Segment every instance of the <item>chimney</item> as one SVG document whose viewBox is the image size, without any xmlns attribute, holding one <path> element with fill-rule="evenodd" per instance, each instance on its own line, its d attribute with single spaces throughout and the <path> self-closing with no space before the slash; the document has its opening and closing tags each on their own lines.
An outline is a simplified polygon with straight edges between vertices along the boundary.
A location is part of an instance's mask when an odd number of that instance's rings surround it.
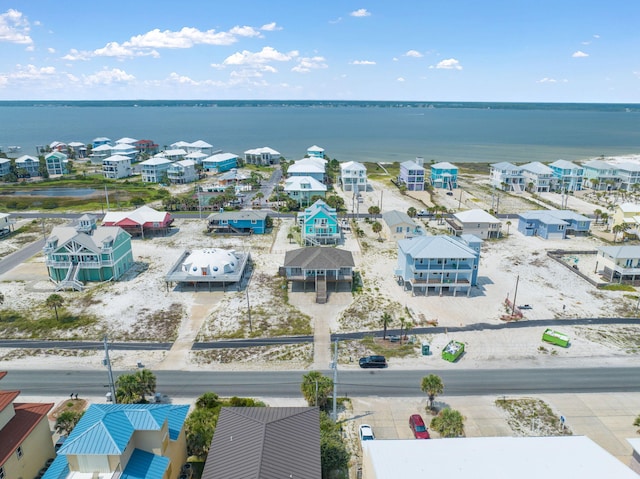
<svg viewBox="0 0 640 479">
<path fill-rule="evenodd" d="M 415 162 L 420 166 L 424 166 L 424 158 L 422 157 L 416 157 Z"/>
</svg>

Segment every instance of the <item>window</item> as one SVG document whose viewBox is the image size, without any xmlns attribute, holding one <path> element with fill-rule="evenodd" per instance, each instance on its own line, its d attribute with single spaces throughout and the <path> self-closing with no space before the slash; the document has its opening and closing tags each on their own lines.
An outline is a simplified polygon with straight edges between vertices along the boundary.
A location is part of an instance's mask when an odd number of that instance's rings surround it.
<svg viewBox="0 0 640 479">
<path fill-rule="evenodd" d="M 0 479 L 5 479 L 5 472 L 4 467 L 0 467 Z"/>
<path fill-rule="evenodd" d="M 21 459 L 23 456 L 23 451 L 21 446 L 19 446 L 16 451 L 16 452 L 18 459 Z"/>
</svg>

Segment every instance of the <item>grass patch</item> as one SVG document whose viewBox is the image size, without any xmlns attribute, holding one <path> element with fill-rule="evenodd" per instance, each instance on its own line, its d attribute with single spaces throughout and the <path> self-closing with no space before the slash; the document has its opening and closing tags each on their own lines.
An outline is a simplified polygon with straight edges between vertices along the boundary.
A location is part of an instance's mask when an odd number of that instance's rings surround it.
<svg viewBox="0 0 640 479">
<path fill-rule="evenodd" d="M 262 346 L 250 348 L 228 348 L 209 350 L 197 350 L 190 353 L 193 361 L 200 365 L 215 363 L 223 363 L 223 364 L 241 361 L 288 362 L 300 362 L 308 367 L 313 361 L 313 346 L 310 342 L 301 344 Z"/>
<path fill-rule="evenodd" d="M 560 419 L 544 401 L 537 399 L 531 398 L 509 399 L 503 398 L 495 401 L 496 406 L 503 410 L 506 414 L 507 418 L 507 422 L 516 436 L 553 436 L 572 435 L 571 430 L 566 426 L 562 426 Z"/>
<path fill-rule="evenodd" d="M 618 291 L 635 292 L 636 290 L 637 289 L 632 286 L 627 284 L 608 284 L 598 289 L 612 291 Z"/>
<path fill-rule="evenodd" d="M 0 328 L 4 338 L 22 338 L 26 337 L 36 339 L 57 339 L 68 336 L 62 334 L 76 330 L 80 331 L 97 323 L 97 318 L 91 315 L 85 314 L 74 314 L 63 308 L 58 308 L 58 320 L 53 311 L 38 315 L 31 311 L 27 311 L 3 310 L 0 316 Z"/>
</svg>

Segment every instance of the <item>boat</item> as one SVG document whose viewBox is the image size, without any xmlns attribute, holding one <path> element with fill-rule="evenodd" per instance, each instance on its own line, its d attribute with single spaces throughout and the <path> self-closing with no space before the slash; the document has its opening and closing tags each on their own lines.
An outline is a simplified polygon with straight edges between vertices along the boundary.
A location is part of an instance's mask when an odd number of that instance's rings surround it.
<svg viewBox="0 0 640 479">
<path fill-rule="evenodd" d="M 13 153 L 17 152 L 22 149 L 21 148 L 20 146 L 8 146 L 8 152 Z"/>
</svg>

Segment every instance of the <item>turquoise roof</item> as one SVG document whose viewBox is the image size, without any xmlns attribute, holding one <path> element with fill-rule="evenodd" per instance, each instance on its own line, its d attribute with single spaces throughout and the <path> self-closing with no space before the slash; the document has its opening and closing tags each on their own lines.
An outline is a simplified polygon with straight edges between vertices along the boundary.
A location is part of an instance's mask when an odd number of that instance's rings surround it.
<svg viewBox="0 0 640 479">
<path fill-rule="evenodd" d="M 130 458 L 125 469 L 119 479 L 155 479 L 163 477 L 170 463 L 169 457 L 159 456 L 139 449 L 135 449 Z"/>
</svg>

